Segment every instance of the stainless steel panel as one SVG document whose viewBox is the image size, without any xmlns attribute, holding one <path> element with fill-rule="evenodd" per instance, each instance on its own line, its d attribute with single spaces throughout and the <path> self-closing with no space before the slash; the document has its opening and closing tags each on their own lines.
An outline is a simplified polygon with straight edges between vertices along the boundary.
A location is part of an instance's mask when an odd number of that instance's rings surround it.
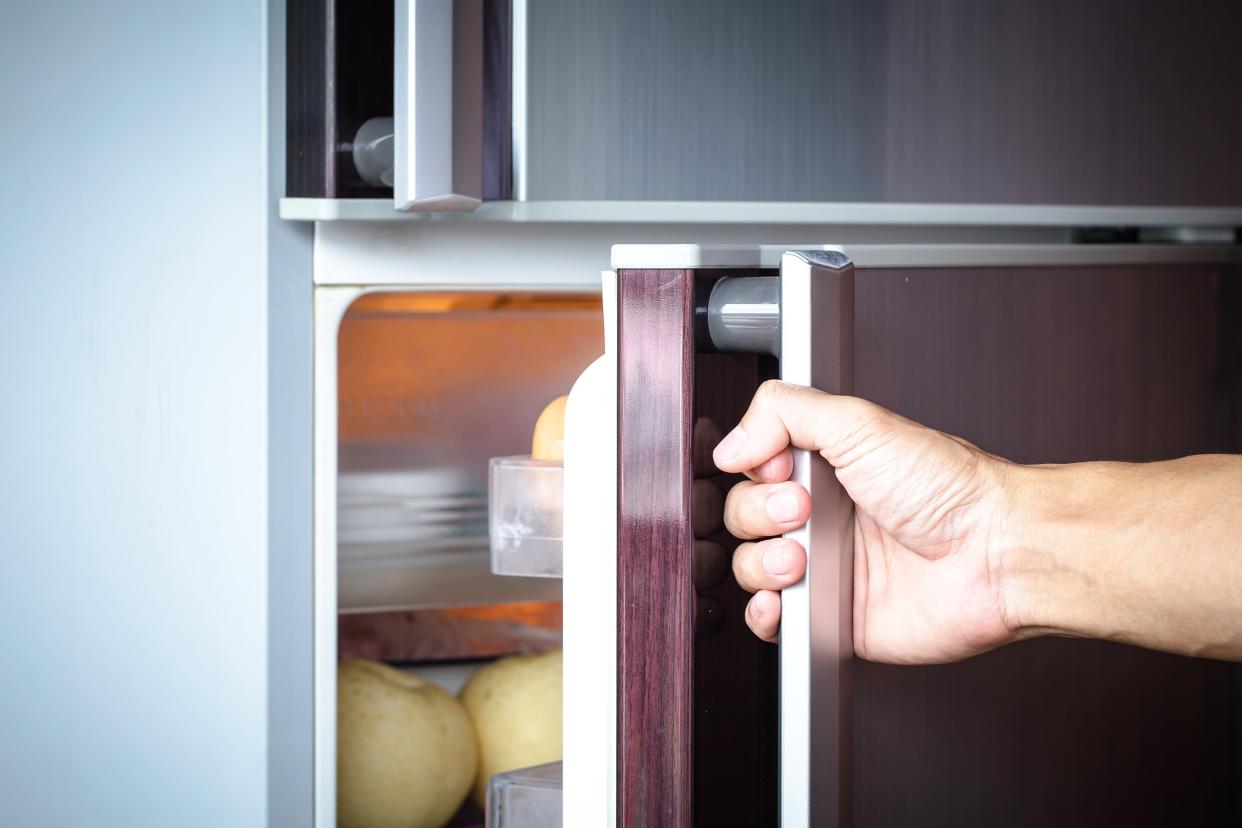
<svg viewBox="0 0 1242 828">
<path fill-rule="evenodd" d="M 517 194 L 526 199 L 607 199 L 1216 205 L 1242 203 L 1242 115 L 1233 86 L 1242 75 L 1242 6 L 1229 0 L 1206 0 L 1184 10 L 1153 0 L 1082 2 L 996 3 L 973 0 L 798 0 L 776 3 L 730 0 L 543 0 L 514 8 L 525 8 L 525 61 L 513 77 L 521 114 Z"/>
</svg>

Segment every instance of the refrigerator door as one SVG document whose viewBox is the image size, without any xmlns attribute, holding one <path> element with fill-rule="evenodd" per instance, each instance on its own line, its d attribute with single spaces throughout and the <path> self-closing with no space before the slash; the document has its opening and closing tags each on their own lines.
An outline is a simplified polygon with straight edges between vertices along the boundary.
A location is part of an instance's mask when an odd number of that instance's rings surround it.
<svg viewBox="0 0 1242 828">
<path fill-rule="evenodd" d="M 1242 374 L 1234 330 L 1242 316 L 1237 248 L 1121 245 L 760 247 L 616 246 L 616 675 L 615 823 L 687 825 L 1011 824 L 1224 823 L 1235 817 L 1229 667 L 1101 642 L 1049 638 L 1013 645 L 956 664 L 920 667 L 873 664 L 852 657 L 852 516 L 850 504 L 822 458 L 798 453 L 794 476 L 813 493 L 812 521 L 796 535 L 808 547 L 808 577 L 784 594 L 780 650 L 751 636 L 743 618 L 747 596 L 711 562 L 727 558 L 735 543 L 721 529 L 720 508 L 731 479 L 710 468 L 710 447 L 740 419 L 759 383 L 772 377 L 858 395 L 1020 463 L 1106 459 L 1139 461 L 1242 448 L 1237 422 Z M 722 352 L 708 325 L 713 287 L 722 279 L 780 276 L 780 355 Z"/>
</svg>

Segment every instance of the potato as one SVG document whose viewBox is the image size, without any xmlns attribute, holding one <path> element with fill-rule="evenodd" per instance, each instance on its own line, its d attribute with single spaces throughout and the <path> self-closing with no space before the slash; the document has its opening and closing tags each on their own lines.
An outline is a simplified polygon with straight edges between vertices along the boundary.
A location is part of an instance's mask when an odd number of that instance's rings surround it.
<svg viewBox="0 0 1242 828">
<path fill-rule="evenodd" d="M 555 651 L 543 654 L 503 658 L 478 670 L 463 687 L 460 696 L 473 722 L 478 743 L 479 769 L 473 796 L 479 806 L 484 807 L 488 783 L 494 774 L 562 759 L 562 652 Z"/>
<path fill-rule="evenodd" d="M 343 828 L 439 828 L 449 822 L 461 805 L 476 775 L 477 757 L 475 741 L 469 717 L 460 702 L 437 685 L 379 663 L 365 660 L 344 660 L 338 666 L 337 769 L 337 823 Z"/>
</svg>

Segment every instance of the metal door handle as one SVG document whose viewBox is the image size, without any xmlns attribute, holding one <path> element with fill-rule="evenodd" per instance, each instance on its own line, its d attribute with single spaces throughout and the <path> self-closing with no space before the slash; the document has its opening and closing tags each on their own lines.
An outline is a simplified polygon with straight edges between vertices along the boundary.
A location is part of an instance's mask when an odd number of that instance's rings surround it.
<svg viewBox="0 0 1242 828">
<path fill-rule="evenodd" d="M 483 65 L 482 0 L 397 0 L 395 14 L 394 91 L 394 206 L 399 211 L 473 211 L 482 201 Z"/>
<path fill-rule="evenodd" d="M 807 573 L 800 583 L 783 591 L 780 644 L 780 811 L 782 828 L 850 825 L 852 820 L 852 705 L 851 701 L 853 520 L 852 505 L 828 463 L 816 452 L 795 448 L 792 478 L 812 495 L 812 516 L 804 527 L 786 536 L 801 542 L 807 553 Z M 706 307 L 711 345 L 722 351 L 743 351 L 779 355 L 781 380 L 839 394 L 853 393 L 853 264 L 844 253 L 829 250 L 789 251 L 782 256 L 780 277 L 727 277 L 715 283 Z"/>
</svg>

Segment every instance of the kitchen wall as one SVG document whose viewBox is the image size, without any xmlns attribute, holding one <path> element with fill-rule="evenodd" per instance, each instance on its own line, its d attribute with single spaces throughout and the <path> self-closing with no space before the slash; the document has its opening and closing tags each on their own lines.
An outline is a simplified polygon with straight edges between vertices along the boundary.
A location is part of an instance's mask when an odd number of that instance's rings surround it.
<svg viewBox="0 0 1242 828">
<path fill-rule="evenodd" d="M 131 0 L 111 2 L 10 0 L 0 26 L 0 182 L 0 620 L 0 783 L 6 823 L 33 825 L 260 825 L 268 819 L 268 634 L 298 636 L 293 624 L 269 628 L 269 565 L 291 565 L 309 547 L 308 511 L 287 482 L 309 476 L 309 344 L 308 235 L 274 220 L 272 200 L 283 164 L 268 145 L 268 60 L 279 70 L 282 57 L 266 43 L 282 11 L 259 0 L 221 0 L 208 4 Z M 296 595 L 273 588 L 272 600 L 296 610 Z M 277 671 L 296 672 L 302 653 L 292 651 Z M 296 717 L 304 701 L 292 696 L 288 715 Z M 272 736 L 297 740 L 296 727 Z"/>
</svg>

